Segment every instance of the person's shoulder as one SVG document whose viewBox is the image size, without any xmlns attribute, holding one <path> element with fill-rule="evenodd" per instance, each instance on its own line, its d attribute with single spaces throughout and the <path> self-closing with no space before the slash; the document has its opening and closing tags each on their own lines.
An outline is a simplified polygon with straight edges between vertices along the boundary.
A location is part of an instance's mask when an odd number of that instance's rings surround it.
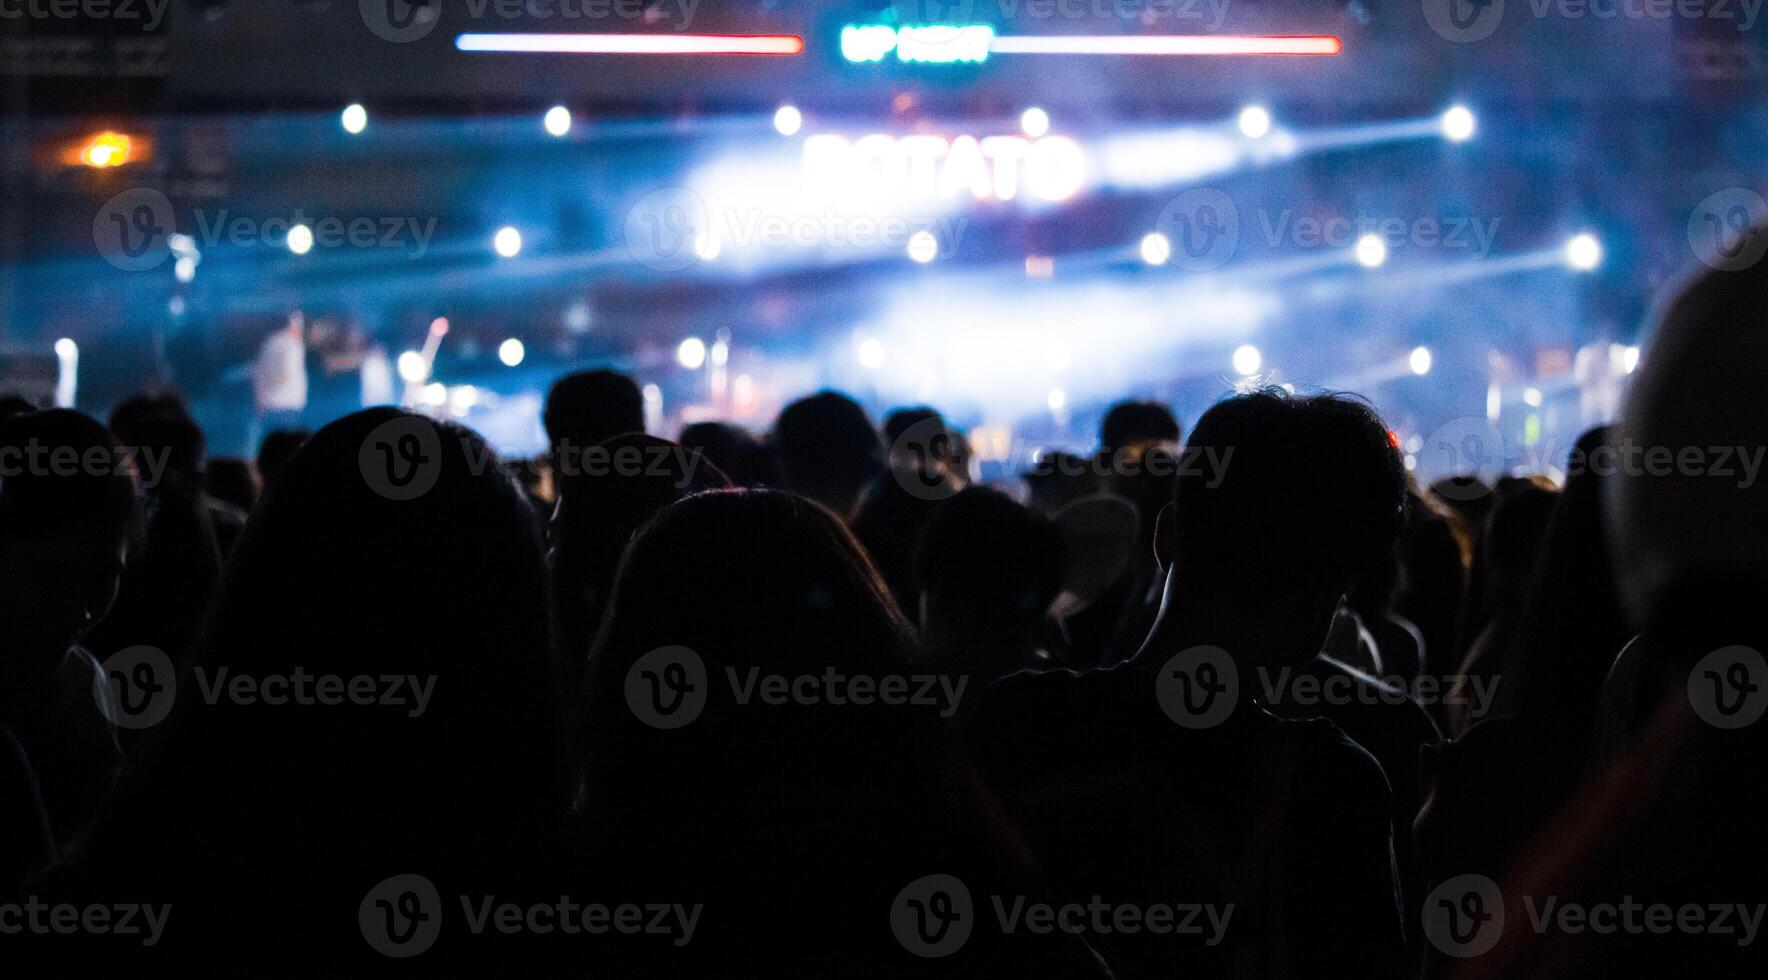
<svg viewBox="0 0 1768 980">
<path fill-rule="evenodd" d="M 1019 709 L 1029 705 L 1053 704 L 1059 710 L 1064 706 L 1077 710 L 1097 706 L 1098 694 L 1117 688 L 1127 680 L 1128 671 L 1123 663 L 1109 667 L 1078 670 L 1067 668 L 1020 670 L 1001 677 L 986 688 L 979 710 L 1015 708 Z"/>
<path fill-rule="evenodd" d="M 1322 717 L 1298 720 L 1278 719 L 1274 743 L 1293 760 L 1296 769 L 1308 784 L 1320 788 L 1323 795 L 1353 799 L 1376 799 L 1383 805 L 1392 792 L 1387 778 L 1378 761 L 1369 751 L 1346 735 L 1337 725 Z"/>
<path fill-rule="evenodd" d="M 1078 671 L 1071 669 L 1027 669 L 1003 676 L 987 687 L 966 725 L 966 734 L 973 744 L 1008 742 L 1018 745 L 1048 739 L 1066 740 L 1071 731 L 1097 729 L 1101 715 L 1112 711 L 1110 692 L 1125 680 L 1121 666 Z"/>
<path fill-rule="evenodd" d="M 1317 659 L 1328 667 L 1349 677 L 1367 695 L 1354 700 L 1357 705 L 1367 705 L 1368 710 L 1407 730 L 1422 741 L 1434 742 L 1441 738 L 1441 733 L 1429 713 L 1408 690 L 1392 679 L 1378 677 L 1330 657 L 1323 656 Z"/>
</svg>

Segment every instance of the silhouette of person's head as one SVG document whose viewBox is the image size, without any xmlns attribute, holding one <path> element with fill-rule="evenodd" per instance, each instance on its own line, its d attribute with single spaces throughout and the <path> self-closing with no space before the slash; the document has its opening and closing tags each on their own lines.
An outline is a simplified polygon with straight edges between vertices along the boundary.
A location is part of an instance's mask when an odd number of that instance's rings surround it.
<svg viewBox="0 0 1768 980">
<path fill-rule="evenodd" d="M 927 643 L 940 657 L 964 659 L 967 654 L 999 658 L 989 665 L 997 674 L 1028 665 L 1036 649 L 1036 634 L 1063 584 L 1064 550 L 1062 534 L 1053 522 L 989 488 L 971 486 L 938 505 L 922 529 L 916 557 L 916 579 L 920 588 L 920 612 Z"/>
<path fill-rule="evenodd" d="M 1075 501 L 1099 492 L 1101 482 L 1096 461 L 1076 454 L 1058 450 L 1041 452 L 1031 467 L 1020 475 L 1027 485 L 1029 506 L 1041 513 L 1051 516 Z"/>
<path fill-rule="evenodd" d="M 1219 468 L 1182 467 L 1175 485 L 1172 507 L 1162 513 L 1156 543 L 1163 566 L 1169 567 L 1168 596 L 1231 641 L 1249 637 L 1235 654 L 1310 660 L 1320 649 L 1342 596 L 1389 551 L 1405 515 L 1406 481 L 1400 457 L 1379 417 L 1363 403 L 1335 395 L 1295 396 L 1270 388 L 1233 396 L 1212 406 L 1194 427 L 1187 448 L 1223 461 Z"/>
<path fill-rule="evenodd" d="M 366 849 L 432 849 L 442 840 L 461 854 L 490 858 L 513 848 L 512 828 L 530 826 L 556 802 L 562 779 L 558 694 L 551 656 L 545 568 L 536 518 L 521 492 L 482 440 L 467 428 L 380 407 L 347 415 L 316 432 L 262 498 L 223 578 L 200 659 L 210 672 L 225 668 L 234 676 L 405 677 L 398 705 L 356 702 L 283 711 L 267 700 L 177 701 L 187 720 L 183 775 L 199 780 L 228 772 L 224 793 L 243 827 L 300 827 L 301 844 L 285 856 L 344 861 Z M 389 423 L 434 433 L 416 464 L 429 487 L 414 497 L 386 484 L 368 452 Z M 366 831 L 354 813 L 373 813 L 397 838 Z M 417 704 L 418 689 L 428 688 L 428 702 Z M 446 862 L 448 850 L 427 854 Z"/>
<path fill-rule="evenodd" d="M 549 391 L 543 410 L 543 422 L 555 457 L 573 453 L 580 454 L 616 435 L 645 431 L 643 392 L 632 378 L 611 370 L 601 369 L 570 374 L 557 380 Z"/>
<path fill-rule="evenodd" d="M 1100 452 L 1109 454 L 1121 449 L 1159 445 L 1176 448 L 1182 432 L 1176 418 L 1167 406 L 1157 401 L 1123 401 L 1113 405 L 1102 420 L 1100 432 Z"/>
<path fill-rule="evenodd" d="M 0 419 L 36 411 L 38 407 L 21 395 L 11 393 L 0 394 Z"/>
<path fill-rule="evenodd" d="M 0 596 L 0 648 L 5 651 L 0 671 L 15 678 L 38 678 L 109 611 L 117 592 L 136 515 L 135 482 L 127 459 L 118 453 L 109 430 L 91 418 L 71 410 L 47 410 L 0 419 Z"/>
<path fill-rule="evenodd" d="M 114 408 L 110 417 L 110 427 L 120 443 L 147 451 L 165 454 L 164 472 L 168 476 L 200 484 L 204 474 L 206 443 L 203 432 L 191 416 L 183 400 L 172 394 L 142 394 L 125 399 Z"/>
<path fill-rule="evenodd" d="M 618 564 L 632 535 L 666 505 L 701 491 L 727 488 L 730 480 L 707 457 L 666 440 L 640 433 L 629 433 L 608 439 L 561 470 L 560 500 L 553 516 L 554 567 L 557 574 L 561 623 L 566 626 L 566 658 L 574 661 L 587 655 L 588 624 L 594 624 L 607 600 Z"/>
<path fill-rule="evenodd" d="M 1696 623 L 1760 619 L 1760 596 L 1768 583 L 1768 481 L 1757 477 L 1768 440 L 1768 399 L 1762 398 L 1760 380 L 1768 370 L 1768 338 L 1756 321 L 1768 304 L 1768 261 L 1737 271 L 1706 271 L 1687 285 L 1667 304 L 1636 374 L 1618 427 L 1623 449 L 1632 451 L 1631 463 L 1619 466 L 1608 498 L 1606 527 L 1624 602 L 1635 626 L 1692 630 Z"/>
<path fill-rule="evenodd" d="M 276 429 L 266 434 L 261 441 L 255 457 L 263 493 L 273 484 L 295 454 L 311 437 L 311 432 L 301 429 Z"/>
<path fill-rule="evenodd" d="M 698 452 L 720 469 L 736 487 L 755 487 L 778 482 L 771 459 L 761 441 L 748 431 L 736 425 L 720 422 L 699 422 L 684 426 L 678 440 L 681 447 L 692 452 Z"/>
<path fill-rule="evenodd" d="M 711 670 L 757 667 L 768 673 L 818 672 L 825 666 L 873 673 L 902 667 L 909 649 L 911 629 L 850 532 L 826 508 L 794 495 L 769 490 L 730 490 L 697 494 L 666 508 L 629 543 L 591 664 L 591 677 L 602 679 L 601 695 L 627 714 L 620 688 L 633 662 L 651 650 L 677 645 L 694 649 Z M 710 701 L 707 711 L 730 712 L 729 691 Z"/>
<path fill-rule="evenodd" d="M 861 406 L 846 396 L 833 391 L 822 391 L 789 404 L 776 421 L 773 436 L 786 488 L 827 507 L 844 521 L 850 516 L 865 488 L 884 469 L 884 453 L 878 434 Z"/>
</svg>

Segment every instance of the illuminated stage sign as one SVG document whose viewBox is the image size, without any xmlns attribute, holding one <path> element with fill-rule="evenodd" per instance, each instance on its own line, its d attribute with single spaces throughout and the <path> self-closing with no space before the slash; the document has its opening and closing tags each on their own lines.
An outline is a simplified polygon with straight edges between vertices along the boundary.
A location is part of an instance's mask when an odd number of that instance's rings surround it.
<svg viewBox="0 0 1768 980">
<path fill-rule="evenodd" d="M 1080 145 L 1066 136 L 1048 136 L 1032 140 L 1019 135 L 959 136 L 869 134 L 853 139 L 833 134 L 817 134 L 804 139 L 803 160 L 806 177 L 818 186 L 851 189 L 853 193 L 916 199 L 954 198 L 965 194 L 977 200 L 1014 200 L 1022 191 L 1033 199 L 1052 202 L 1067 200 L 1080 190 L 1086 178 L 1086 158 Z"/>
<path fill-rule="evenodd" d="M 840 36 L 840 46 L 845 59 L 854 62 L 879 62 L 894 49 L 900 61 L 928 63 L 980 63 L 987 59 L 994 36 L 993 28 L 985 25 L 953 26 L 915 26 L 896 28 L 881 25 L 844 27 Z"/>
<path fill-rule="evenodd" d="M 839 47 L 847 61 L 859 63 L 881 62 L 894 50 L 899 61 L 934 64 L 980 64 L 992 55 L 1143 56 L 1246 56 L 1277 55 L 1334 56 L 1342 52 L 1342 41 L 1334 35 L 1211 35 L 998 35 L 987 25 L 936 25 L 893 27 L 885 25 L 849 26 L 842 28 Z"/>
</svg>

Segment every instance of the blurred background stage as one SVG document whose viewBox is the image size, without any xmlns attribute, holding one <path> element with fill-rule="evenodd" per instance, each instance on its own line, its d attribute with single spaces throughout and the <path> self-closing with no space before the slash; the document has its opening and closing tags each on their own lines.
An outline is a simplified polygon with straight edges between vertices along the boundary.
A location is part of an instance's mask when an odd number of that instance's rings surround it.
<svg viewBox="0 0 1768 980">
<path fill-rule="evenodd" d="M 575 367 L 612 364 L 640 378 L 662 433 L 709 416 L 765 428 L 784 401 L 825 385 L 847 390 L 875 410 L 925 401 L 971 429 L 984 467 L 1018 468 L 1042 447 L 1088 448 L 1106 403 L 1128 395 L 1166 399 L 1186 421 L 1243 378 L 1365 393 L 1430 478 L 1432 435 L 1497 429 L 1513 470 L 1554 464 L 1584 427 L 1609 417 L 1646 340 L 1637 331 L 1657 292 L 1711 255 L 1704 235 L 1758 213 L 1768 181 L 1768 32 L 1741 2 L 1701 17 L 1587 13 L 1559 0 L 1004 0 L 829 3 L 601 0 L 133 0 L 101 17 L 1 16 L 0 360 L 10 380 L 100 415 L 124 394 L 171 383 L 187 394 L 217 453 L 244 452 L 254 418 L 252 367 L 267 338 L 299 313 L 307 346 L 310 423 L 385 399 L 464 419 L 511 453 L 541 449 L 538 407 L 550 380 Z M 1270 36 L 1311 38 L 1319 54 L 1161 54 L 1162 45 L 1271 48 Z"/>
</svg>

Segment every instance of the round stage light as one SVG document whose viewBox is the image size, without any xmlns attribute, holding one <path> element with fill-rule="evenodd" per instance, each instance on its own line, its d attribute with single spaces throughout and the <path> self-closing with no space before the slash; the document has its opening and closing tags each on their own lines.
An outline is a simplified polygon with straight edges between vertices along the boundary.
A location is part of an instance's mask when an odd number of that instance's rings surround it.
<svg viewBox="0 0 1768 980">
<path fill-rule="evenodd" d="M 703 341 L 696 337 L 689 337 L 681 342 L 676 353 L 678 363 L 683 367 L 690 370 L 697 370 L 705 363 L 707 356 L 707 348 Z"/>
<path fill-rule="evenodd" d="M 1171 254 L 1170 242 L 1165 235 L 1158 232 L 1151 232 L 1144 236 L 1140 243 L 1140 254 L 1143 261 L 1150 266 L 1160 266 L 1167 262 Z"/>
<path fill-rule="evenodd" d="M 1356 261 L 1365 268 L 1377 268 L 1386 263 L 1388 256 L 1388 248 L 1384 240 L 1378 235 L 1371 233 L 1361 236 L 1357 241 L 1355 247 Z"/>
<path fill-rule="evenodd" d="M 803 120 L 801 111 L 794 106 L 788 104 L 779 107 L 773 117 L 773 126 L 779 134 L 785 136 L 795 135 L 801 128 Z"/>
<path fill-rule="evenodd" d="M 495 233 L 493 240 L 493 248 L 499 256 L 506 258 L 513 258 L 521 252 L 523 245 L 521 233 L 512 226 L 504 226 Z"/>
<path fill-rule="evenodd" d="M 1441 118 L 1441 128 L 1445 137 L 1454 142 L 1461 142 L 1472 138 L 1476 129 L 1476 119 L 1471 110 L 1461 105 L 1455 105 L 1448 109 Z"/>
<path fill-rule="evenodd" d="M 572 125 L 572 115 L 569 109 L 562 105 L 555 105 L 546 112 L 543 118 L 543 124 L 546 132 L 555 137 L 562 137 L 568 134 Z"/>
<path fill-rule="evenodd" d="M 345 108 L 340 115 L 340 123 L 343 129 L 351 135 L 360 134 L 366 127 L 368 120 L 368 115 L 365 107 L 358 103 L 353 103 Z"/>
<path fill-rule="evenodd" d="M 722 244 L 720 238 L 711 232 L 701 232 L 695 236 L 693 244 L 694 251 L 697 257 L 704 261 L 713 261 L 722 253 Z"/>
<path fill-rule="evenodd" d="M 1033 139 L 1041 137 L 1048 132 L 1050 125 L 1050 117 L 1044 109 L 1035 106 L 1025 109 L 1020 118 L 1021 128 L 1025 135 Z"/>
<path fill-rule="evenodd" d="M 857 359 L 861 366 L 869 370 L 876 370 L 884 365 L 886 358 L 886 351 L 882 342 L 874 338 L 866 338 L 859 343 L 857 349 Z"/>
<path fill-rule="evenodd" d="M 1232 365 L 1235 372 L 1243 376 L 1248 376 L 1256 374 L 1262 365 L 1262 355 L 1258 348 L 1249 344 L 1244 344 L 1235 349 L 1232 355 Z"/>
<path fill-rule="evenodd" d="M 1268 133 L 1272 124 L 1272 117 L 1267 109 L 1259 105 L 1250 105 L 1242 109 L 1238 117 L 1238 126 L 1241 133 L 1249 139 L 1260 139 Z"/>
<path fill-rule="evenodd" d="M 1524 390 L 1522 397 L 1524 402 L 1531 407 L 1539 407 L 1543 404 L 1544 398 L 1543 394 L 1538 388 L 1530 387 Z"/>
<path fill-rule="evenodd" d="M 182 255 L 177 258 L 174 264 L 175 279 L 181 283 L 189 283 L 194 280 L 198 263 L 194 256 Z"/>
<path fill-rule="evenodd" d="M 506 366 L 515 367 L 521 364 L 525 358 L 525 345 L 520 339 L 511 337 L 505 340 L 499 345 L 498 354 L 500 361 Z"/>
<path fill-rule="evenodd" d="M 937 257 L 939 249 L 938 241 L 930 231 L 922 230 L 914 233 L 910 238 L 907 245 L 907 254 L 909 258 L 917 263 L 924 264 L 931 262 Z"/>
<path fill-rule="evenodd" d="M 1625 373 L 1631 374 L 1637 369 L 1640 359 L 1641 349 L 1637 346 L 1626 346 L 1623 351 L 1623 369 Z"/>
<path fill-rule="evenodd" d="M 1064 390 L 1060 388 L 1053 388 L 1048 392 L 1046 401 L 1049 409 L 1053 412 L 1059 412 L 1067 405 L 1067 396 Z"/>
<path fill-rule="evenodd" d="M 407 350 L 400 354 L 397 360 L 396 365 L 399 376 L 406 382 L 414 384 L 421 382 L 428 376 L 428 368 L 422 354 L 414 350 Z"/>
<path fill-rule="evenodd" d="M 290 252 L 296 255 L 305 255 L 311 250 L 314 244 L 314 236 L 312 230 L 304 224 L 296 224 L 289 229 L 286 238 L 286 245 Z"/>
<path fill-rule="evenodd" d="M 1581 271 L 1589 271 L 1595 269 L 1602 261 L 1602 249 L 1599 240 L 1591 233 L 1580 233 L 1571 238 L 1566 245 L 1565 254 L 1567 263 L 1574 269 Z"/>
<path fill-rule="evenodd" d="M 57 340 L 54 345 L 54 351 L 59 358 L 68 359 L 77 356 L 78 348 L 77 343 L 70 338 L 63 337 Z"/>
<path fill-rule="evenodd" d="M 1409 357 L 1409 367 L 1413 374 L 1422 376 L 1430 372 L 1433 362 L 1433 355 L 1429 348 L 1424 346 L 1418 346 L 1411 351 Z"/>
</svg>

